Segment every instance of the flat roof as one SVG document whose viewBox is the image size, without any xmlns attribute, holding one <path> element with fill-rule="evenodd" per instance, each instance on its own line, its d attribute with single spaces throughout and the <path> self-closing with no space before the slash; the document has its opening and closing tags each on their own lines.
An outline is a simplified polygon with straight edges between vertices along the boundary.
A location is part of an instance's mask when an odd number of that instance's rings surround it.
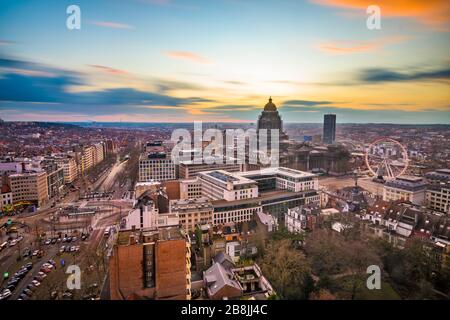
<svg viewBox="0 0 450 320">
<path fill-rule="evenodd" d="M 252 184 L 256 184 L 256 181 L 247 178 L 239 175 L 238 173 L 233 173 L 223 170 L 212 170 L 214 171 L 209 171 L 199 172 L 200 177 L 201 176 L 206 176 L 211 178 L 221 183 L 225 183 L 232 182 L 233 185 Z"/>
<path fill-rule="evenodd" d="M 243 177 L 255 175 L 271 175 L 276 174 L 285 175 L 294 178 L 314 177 L 318 175 L 312 173 L 283 167 L 272 167 L 268 168 L 265 168 L 257 170 L 241 172 L 235 174 Z"/>
</svg>

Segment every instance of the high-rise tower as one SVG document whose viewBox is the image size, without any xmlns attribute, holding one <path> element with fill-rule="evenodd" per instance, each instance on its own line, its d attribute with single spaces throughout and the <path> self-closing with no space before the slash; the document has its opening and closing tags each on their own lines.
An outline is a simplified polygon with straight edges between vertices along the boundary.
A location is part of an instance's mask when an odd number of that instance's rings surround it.
<svg viewBox="0 0 450 320">
<path fill-rule="evenodd" d="M 335 142 L 336 122 L 336 115 L 334 114 L 326 114 L 324 115 L 323 134 L 323 143 L 328 144 L 332 144 Z"/>
</svg>

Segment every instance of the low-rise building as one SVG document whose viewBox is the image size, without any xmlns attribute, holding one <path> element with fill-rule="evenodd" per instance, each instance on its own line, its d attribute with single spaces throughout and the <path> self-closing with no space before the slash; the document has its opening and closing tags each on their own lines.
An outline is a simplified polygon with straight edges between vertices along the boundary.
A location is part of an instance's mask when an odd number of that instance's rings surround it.
<svg viewBox="0 0 450 320">
<path fill-rule="evenodd" d="M 314 230 L 316 225 L 317 225 L 320 214 L 320 206 L 317 204 L 312 206 L 301 206 L 289 209 L 285 217 L 285 226 L 289 232 L 296 233 L 302 233 Z"/>
<path fill-rule="evenodd" d="M 170 200 L 170 213 L 178 215 L 180 225 L 186 232 L 190 231 L 194 231 L 197 225 L 201 225 L 206 224 L 213 223 L 213 212 L 214 208 L 210 200 L 204 197 L 194 199 L 174 200 Z"/>
<path fill-rule="evenodd" d="M 422 205 L 425 200 L 425 193 L 428 184 L 426 180 L 420 177 L 406 176 L 402 176 L 395 179 L 396 180 L 389 181 L 384 184 L 383 191 L 383 200 L 388 201 L 392 201 L 401 200 L 408 201 L 414 204 Z"/>
</svg>

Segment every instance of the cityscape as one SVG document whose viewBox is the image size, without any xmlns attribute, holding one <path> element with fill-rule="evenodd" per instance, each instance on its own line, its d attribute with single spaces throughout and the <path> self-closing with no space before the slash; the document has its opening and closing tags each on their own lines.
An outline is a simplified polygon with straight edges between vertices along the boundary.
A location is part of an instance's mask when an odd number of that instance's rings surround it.
<svg viewBox="0 0 450 320">
<path fill-rule="evenodd" d="M 2 6 L 0 34 L 0 304 L 16 300 L 176 300 L 189 308 L 177 314 L 200 314 L 196 307 L 207 301 L 255 304 L 244 312 L 261 313 L 278 300 L 450 300 L 450 125 L 448 56 L 449 6 L 445 0 L 430 4 L 412 0 L 419 12 L 403 4 L 380 2 L 383 29 L 374 37 L 368 27 L 365 1 L 288 1 L 278 6 L 274 2 L 234 1 L 166 1 L 80 1 L 76 4 L 62 2 L 40 12 L 32 1 L 6 1 Z M 289 40 L 292 30 L 273 38 L 280 28 L 309 26 L 308 12 L 322 18 L 354 40 L 343 43 L 325 41 L 308 52 L 306 43 L 323 37 L 323 26 L 318 26 L 299 43 Z M 168 28 L 152 39 L 139 46 L 139 33 L 157 26 Z M 273 30 L 265 27 L 269 12 L 284 18 Z M 44 20 L 33 29 L 25 24 L 25 15 Z M 302 23 L 293 21 L 293 8 L 301 10 Z M 209 22 L 216 39 L 201 29 Z M 173 31 L 183 27 L 190 40 Z M 236 25 L 225 27 L 227 19 L 235 19 Z M 101 5 L 109 6 L 109 11 L 100 14 Z M 359 22 L 361 30 L 348 34 Z M 342 35 L 337 31 L 330 32 L 330 38 Z M 407 50 L 417 50 L 413 58 Z"/>
</svg>

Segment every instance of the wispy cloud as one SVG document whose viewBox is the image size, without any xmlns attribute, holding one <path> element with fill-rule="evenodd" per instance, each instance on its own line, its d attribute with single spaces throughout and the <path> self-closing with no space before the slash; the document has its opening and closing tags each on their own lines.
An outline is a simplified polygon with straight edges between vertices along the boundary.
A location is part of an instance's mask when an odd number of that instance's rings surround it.
<svg viewBox="0 0 450 320">
<path fill-rule="evenodd" d="M 123 70 L 101 65 L 87 65 L 100 71 L 115 75 L 121 75 L 128 74 L 128 71 Z"/>
<path fill-rule="evenodd" d="M 122 23 L 107 21 L 93 21 L 92 24 L 102 27 L 116 29 L 134 29 L 134 27 L 130 25 Z"/>
<path fill-rule="evenodd" d="M 211 64 L 212 62 L 211 60 L 198 54 L 192 52 L 186 51 L 169 51 L 164 53 L 166 56 L 173 59 L 182 60 L 188 61 L 201 64 Z"/>
<path fill-rule="evenodd" d="M 433 28 L 434 29 L 444 31 L 450 31 L 449 25 L 450 17 L 450 2 L 447 0 L 431 0 L 427 1 L 421 0 L 396 1 L 390 0 L 379 0 L 375 2 L 372 0 L 310 0 L 310 2 L 321 5 L 349 9 L 355 9 L 360 10 L 361 14 L 365 14 L 365 9 L 370 5 L 375 4 L 380 7 L 382 16 L 385 17 L 395 17 L 410 18 L 420 22 Z"/>
<path fill-rule="evenodd" d="M 14 41 L 2 40 L 0 38 L 0 46 L 3 46 L 15 44 L 15 43 Z"/>
<path fill-rule="evenodd" d="M 445 68 L 432 70 L 407 72 L 403 71 L 394 70 L 383 68 L 372 68 L 363 70 L 359 72 L 359 80 L 368 83 L 392 82 L 405 81 L 433 80 L 450 80 L 450 66 Z"/>
<path fill-rule="evenodd" d="M 389 37 L 377 39 L 369 41 L 342 40 L 340 40 L 320 43 L 318 46 L 319 50 L 328 54 L 352 54 L 366 52 L 376 51 L 383 48 L 387 45 L 392 44 L 399 43 L 407 40 L 410 37 L 402 36 L 395 37 Z"/>
</svg>

